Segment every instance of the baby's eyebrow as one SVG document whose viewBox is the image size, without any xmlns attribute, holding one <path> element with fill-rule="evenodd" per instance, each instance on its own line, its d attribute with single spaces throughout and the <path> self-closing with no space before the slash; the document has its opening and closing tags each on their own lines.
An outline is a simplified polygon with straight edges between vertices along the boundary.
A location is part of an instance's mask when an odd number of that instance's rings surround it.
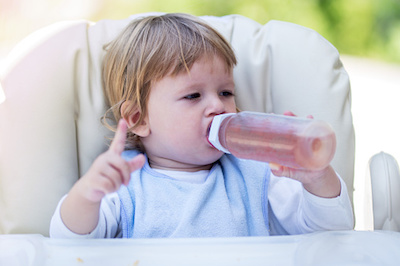
<svg viewBox="0 0 400 266">
<path fill-rule="evenodd" d="M 199 82 L 195 81 L 197 82 L 189 82 L 180 88 L 180 91 L 185 92 L 193 90 L 198 90 L 205 86 L 205 82 Z"/>
<path fill-rule="evenodd" d="M 175 87 L 177 88 L 176 92 L 181 93 L 200 90 L 209 85 L 206 79 L 202 80 L 193 80 L 187 81 L 179 87 Z M 224 88 L 235 89 L 235 83 L 233 79 L 232 77 L 232 79 L 220 80 L 215 84 L 214 84 L 216 88 Z"/>
<path fill-rule="evenodd" d="M 226 88 L 224 87 L 228 87 L 234 89 L 235 87 L 235 83 L 232 79 L 231 81 L 227 81 L 227 82 L 221 84 L 221 87 Z"/>
</svg>

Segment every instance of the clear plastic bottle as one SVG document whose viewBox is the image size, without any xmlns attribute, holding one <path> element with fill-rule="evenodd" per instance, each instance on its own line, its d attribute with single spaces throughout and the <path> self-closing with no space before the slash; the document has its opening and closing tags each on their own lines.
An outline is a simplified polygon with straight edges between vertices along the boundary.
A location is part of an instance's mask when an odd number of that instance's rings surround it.
<svg viewBox="0 0 400 266">
<path fill-rule="evenodd" d="M 212 145 L 219 150 L 232 154 L 239 158 L 275 163 L 286 166 L 299 169 L 319 170 L 325 168 L 333 158 L 336 148 L 336 139 L 335 134 L 331 126 L 325 122 L 318 120 L 290 116 L 250 112 L 241 112 L 237 113 L 223 114 L 215 117 L 212 123 L 209 136 L 209 140 Z"/>
</svg>

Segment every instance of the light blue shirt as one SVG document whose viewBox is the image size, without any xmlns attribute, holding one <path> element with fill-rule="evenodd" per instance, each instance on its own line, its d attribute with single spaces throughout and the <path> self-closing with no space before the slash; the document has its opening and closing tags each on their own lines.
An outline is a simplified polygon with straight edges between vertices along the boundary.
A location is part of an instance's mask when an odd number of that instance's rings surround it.
<svg viewBox="0 0 400 266">
<path fill-rule="evenodd" d="M 121 218 L 123 237 L 134 238 L 192 237 L 222 237 L 245 236 L 264 236 L 269 235 L 268 208 L 268 186 L 270 175 L 268 164 L 249 160 L 242 160 L 230 155 L 224 155 L 211 169 L 204 183 L 191 183 L 173 179 L 150 168 L 148 163 L 141 169 L 132 174 L 128 187 L 122 186 L 118 193 L 121 203 Z M 127 151 L 122 154 L 127 160 L 137 155 L 137 151 Z"/>
</svg>

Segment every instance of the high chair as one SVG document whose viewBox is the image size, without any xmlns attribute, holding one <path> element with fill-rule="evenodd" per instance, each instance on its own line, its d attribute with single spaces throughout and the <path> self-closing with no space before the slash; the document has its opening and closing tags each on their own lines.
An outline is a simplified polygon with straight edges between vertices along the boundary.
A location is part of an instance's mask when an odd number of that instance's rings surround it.
<svg viewBox="0 0 400 266">
<path fill-rule="evenodd" d="M 10 246 L 6 243 L 25 243 L 26 250 L 35 250 L 27 255 L 32 265 L 57 261 L 56 256 L 72 259 L 74 263 L 84 261 L 86 255 L 93 264 L 105 261 L 98 251 L 98 260 L 90 248 L 94 245 L 109 250 L 112 246 L 119 247 L 120 251 L 112 249 L 113 254 L 119 254 L 133 245 L 143 257 L 147 255 L 149 245 L 168 257 L 172 254 L 171 247 L 183 248 L 187 257 L 196 258 L 191 265 L 201 264 L 204 260 L 197 257 L 203 252 L 218 262 L 231 262 L 233 253 L 242 254 L 236 261 L 247 265 L 256 265 L 264 260 L 256 260 L 248 264 L 250 257 L 245 254 L 263 254 L 263 248 L 271 249 L 289 265 L 293 262 L 291 257 L 306 261 L 300 247 L 309 247 L 313 250 L 319 250 L 311 241 L 322 244 L 328 239 L 343 246 L 342 239 L 352 232 L 323 233 L 315 236 L 303 236 L 262 238 L 173 240 L 147 240 L 128 242 L 124 239 L 111 243 L 104 240 L 75 242 L 47 239 L 49 223 L 58 201 L 87 170 L 95 158 L 107 148 L 109 132 L 101 125 L 100 120 L 107 107 L 103 96 L 101 76 L 101 63 L 105 52 L 103 47 L 114 38 L 132 19 L 149 14 L 138 14 L 123 20 L 104 20 L 94 23 L 86 20 L 64 21 L 44 28 L 32 34 L 18 44 L 8 57 L 1 78 L 1 83 L 7 99 L 0 105 L 0 234 L 0 246 Z M 202 17 L 225 36 L 232 45 L 239 63 L 234 70 L 237 106 L 242 110 L 279 113 L 289 110 L 300 116 L 312 115 L 331 124 L 337 136 L 337 149 L 332 165 L 346 183 L 351 200 L 353 191 L 354 153 L 354 134 L 351 111 L 351 101 L 349 77 L 342 64 L 337 49 L 313 30 L 295 24 L 279 21 L 271 21 L 263 26 L 238 14 L 222 17 Z M 370 244 L 372 250 L 375 244 L 384 241 L 399 243 L 400 239 L 384 234 L 378 234 Z M 356 240 L 367 244 L 369 236 L 365 233 L 354 236 Z M 118 259 L 125 264 L 127 258 L 121 255 Z M 147 260 L 132 261 L 135 266 Z M 284 249 L 272 245 L 281 242 Z M 13 260 L 13 257 L 4 255 L 3 259 Z M 225 253 L 227 245 L 232 245 L 230 251 Z M 387 253 L 382 253 L 377 255 L 384 258 Z M 195 253 L 191 248 L 198 249 L 200 253 Z"/>
<path fill-rule="evenodd" d="M 395 158 L 391 155 L 384 152 L 380 152 L 371 157 L 370 161 L 368 163 L 368 176 L 367 180 L 371 182 L 371 191 L 373 218 L 373 225 L 375 230 L 387 230 L 400 232 L 400 175 L 399 166 Z"/>
</svg>

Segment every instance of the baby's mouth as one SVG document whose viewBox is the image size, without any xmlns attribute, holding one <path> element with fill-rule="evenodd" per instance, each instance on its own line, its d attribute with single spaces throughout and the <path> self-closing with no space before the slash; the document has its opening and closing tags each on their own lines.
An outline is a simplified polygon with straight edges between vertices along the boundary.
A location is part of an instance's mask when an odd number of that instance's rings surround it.
<svg viewBox="0 0 400 266">
<path fill-rule="evenodd" d="M 214 148 L 216 147 L 210 142 L 209 137 L 210 132 L 211 128 L 212 122 L 211 122 L 208 127 L 207 130 L 206 138 L 208 143 Z"/>
<path fill-rule="evenodd" d="M 211 122 L 208 126 L 207 131 L 207 135 L 206 133 L 207 136 L 207 140 L 209 137 L 211 126 L 212 123 Z"/>
</svg>

